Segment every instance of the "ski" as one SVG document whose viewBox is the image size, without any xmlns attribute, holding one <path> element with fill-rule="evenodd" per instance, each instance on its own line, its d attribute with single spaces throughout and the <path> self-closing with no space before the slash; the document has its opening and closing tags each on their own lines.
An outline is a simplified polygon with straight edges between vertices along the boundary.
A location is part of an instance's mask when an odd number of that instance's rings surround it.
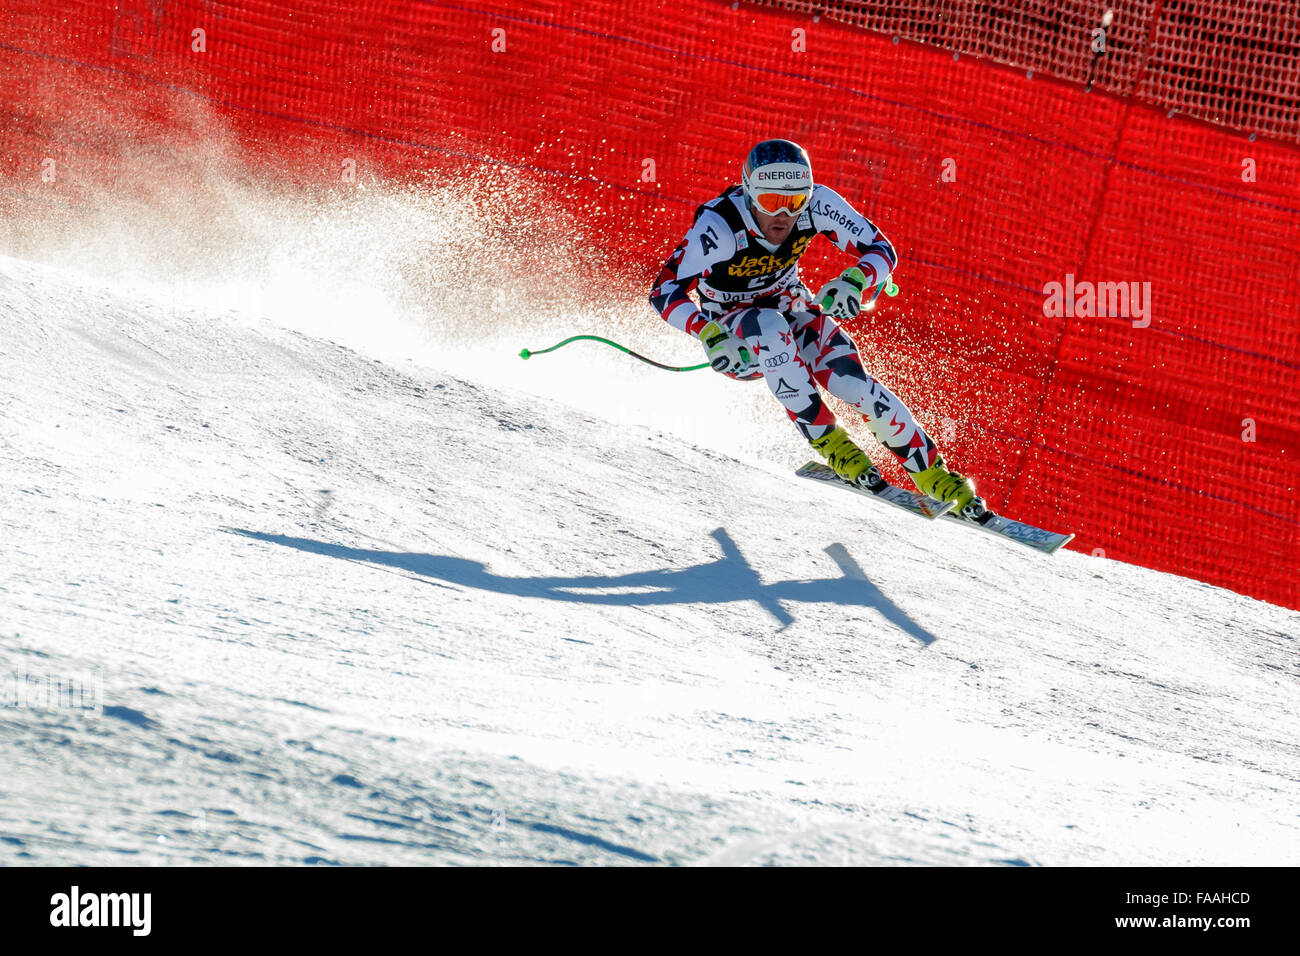
<svg viewBox="0 0 1300 956">
<path fill-rule="evenodd" d="M 843 480 L 825 463 L 809 461 L 795 472 L 797 476 L 811 479 L 889 504 L 922 518 L 933 519 L 948 513 L 953 507 L 953 502 L 941 502 L 915 492 L 909 491 L 892 484 L 877 474 L 879 481 L 869 488 L 858 487 Z"/>
<path fill-rule="evenodd" d="M 1075 535 L 1056 533 L 996 514 L 988 510 L 979 519 L 968 518 L 955 514 L 947 514 L 946 516 L 963 524 L 969 525 L 1029 547 L 1045 554 L 1052 554 L 1073 539 Z"/>
</svg>

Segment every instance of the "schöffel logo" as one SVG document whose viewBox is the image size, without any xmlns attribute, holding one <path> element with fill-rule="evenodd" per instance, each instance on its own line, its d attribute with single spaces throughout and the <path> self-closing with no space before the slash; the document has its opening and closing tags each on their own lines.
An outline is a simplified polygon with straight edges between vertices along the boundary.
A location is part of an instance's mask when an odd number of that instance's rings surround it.
<svg viewBox="0 0 1300 956">
<path fill-rule="evenodd" d="M 818 201 L 811 206 L 811 213 L 831 220 L 843 227 L 854 236 L 860 235 L 863 231 L 863 226 L 860 222 L 856 222 L 844 213 L 828 204 Z"/>
</svg>

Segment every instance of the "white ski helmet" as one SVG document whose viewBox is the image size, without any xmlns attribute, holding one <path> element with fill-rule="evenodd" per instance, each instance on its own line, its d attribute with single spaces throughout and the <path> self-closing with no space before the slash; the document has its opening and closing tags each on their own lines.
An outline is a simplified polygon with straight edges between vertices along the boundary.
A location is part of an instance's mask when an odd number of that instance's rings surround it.
<svg viewBox="0 0 1300 956">
<path fill-rule="evenodd" d="M 802 211 L 811 196 L 813 185 L 810 161 L 804 149 L 789 140 L 775 139 L 758 143 L 750 152 L 743 166 L 742 181 L 745 196 L 750 205 L 769 215 L 783 214 L 796 215 Z"/>
</svg>

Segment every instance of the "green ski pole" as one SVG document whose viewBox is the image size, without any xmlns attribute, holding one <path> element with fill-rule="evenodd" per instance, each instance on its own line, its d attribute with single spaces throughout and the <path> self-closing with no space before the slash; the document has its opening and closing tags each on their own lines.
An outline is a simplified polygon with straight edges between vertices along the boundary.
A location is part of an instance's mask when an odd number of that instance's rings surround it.
<svg viewBox="0 0 1300 956">
<path fill-rule="evenodd" d="M 692 371 L 710 367 L 708 362 L 696 365 L 676 367 L 660 363 L 638 353 L 624 346 L 605 338 L 593 335 L 574 335 L 548 348 L 537 350 L 522 349 L 519 356 L 526 360 L 535 355 L 539 355 L 554 351 L 576 341 L 587 340 L 599 342 L 617 349 L 645 363 L 664 370 L 676 372 Z"/>
</svg>

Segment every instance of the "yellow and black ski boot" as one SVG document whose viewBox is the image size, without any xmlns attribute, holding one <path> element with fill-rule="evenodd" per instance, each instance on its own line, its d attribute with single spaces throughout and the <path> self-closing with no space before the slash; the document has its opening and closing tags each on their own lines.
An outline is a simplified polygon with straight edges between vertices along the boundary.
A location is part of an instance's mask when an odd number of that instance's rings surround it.
<svg viewBox="0 0 1300 956">
<path fill-rule="evenodd" d="M 929 468 L 909 475 L 921 493 L 940 501 L 951 501 L 955 503 L 952 514 L 977 522 L 988 513 L 983 501 L 976 493 L 974 481 L 948 469 L 940 455 Z"/>
<path fill-rule="evenodd" d="M 865 454 L 852 440 L 844 429 L 837 425 L 823 437 L 809 441 L 813 448 L 822 456 L 841 479 L 851 484 L 869 489 L 873 488 L 882 481 L 881 475 Z"/>
</svg>

